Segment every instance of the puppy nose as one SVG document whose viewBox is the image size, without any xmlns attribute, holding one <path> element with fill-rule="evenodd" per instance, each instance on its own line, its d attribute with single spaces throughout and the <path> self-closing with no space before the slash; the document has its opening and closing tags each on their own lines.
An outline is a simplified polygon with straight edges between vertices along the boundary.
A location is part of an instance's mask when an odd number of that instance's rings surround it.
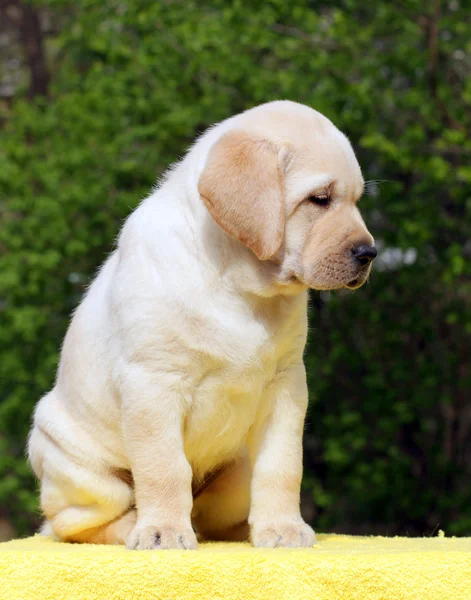
<svg viewBox="0 0 471 600">
<path fill-rule="evenodd" d="M 373 246 L 367 245 L 363 244 L 365 245 L 360 245 L 352 249 L 352 253 L 355 258 L 359 261 L 362 266 L 365 266 L 372 262 L 377 255 L 377 249 Z"/>
</svg>

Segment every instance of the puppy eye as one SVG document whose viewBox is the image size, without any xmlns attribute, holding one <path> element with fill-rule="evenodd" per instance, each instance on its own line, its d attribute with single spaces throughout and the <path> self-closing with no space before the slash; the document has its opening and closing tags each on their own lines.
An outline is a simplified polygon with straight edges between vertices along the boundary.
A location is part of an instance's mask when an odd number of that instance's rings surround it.
<svg viewBox="0 0 471 600">
<path fill-rule="evenodd" d="M 308 201 L 313 203 L 319 206 L 321 206 L 325 207 L 329 205 L 330 201 L 330 197 L 326 195 L 317 196 L 313 195 L 312 195 L 308 197 Z"/>
</svg>

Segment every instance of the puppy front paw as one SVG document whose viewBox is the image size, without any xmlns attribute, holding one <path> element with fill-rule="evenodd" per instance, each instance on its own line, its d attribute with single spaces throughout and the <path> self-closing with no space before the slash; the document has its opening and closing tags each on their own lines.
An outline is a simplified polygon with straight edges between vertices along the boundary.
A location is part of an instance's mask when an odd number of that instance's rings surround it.
<svg viewBox="0 0 471 600">
<path fill-rule="evenodd" d="M 316 542 L 316 537 L 312 528 L 303 521 L 291 522 L 282 522 L 254 525 L 251 532 L 251 539 L 254 546 L 264 548 L 288 547 L 292 548 L 297 547 L 312 547 Z"/>
<path fill-rule="evenodd" d="M 177 527 L 170 525 L 141 525 L 138 523 L 130 535 L 127 542 L 127 548 L 133 550 L 173 549 L 197 549 L 198 546 L 196 536 L 192 528 L 184 527 Z"/>
</svg>

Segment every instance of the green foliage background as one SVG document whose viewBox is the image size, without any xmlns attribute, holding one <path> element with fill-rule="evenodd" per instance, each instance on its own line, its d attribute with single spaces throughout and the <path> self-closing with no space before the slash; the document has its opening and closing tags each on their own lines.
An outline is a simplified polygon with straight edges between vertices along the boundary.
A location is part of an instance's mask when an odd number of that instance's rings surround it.
<svg viewBox="0 0 471 600">
<path fill-rule="evenodd" d="M 167 165 L 178 158 L 198 133 L 212 123 L 258 103 L 283 97 L 305 103 L 325 113 L 351 138 L 367 180 L 383 180 L 360 205 L 381 251 L 370 285 L 352 294 L 312 294 L 310 342 L 306 356 L 311 402 L 305 438 L 304 512 L 319 530 L 378 533 L 431 534 L 439 527 L 452 535 L 471 535 L 471 233 L 471 110 L 471 4 L 470 0 L 387 2 L 280 0 L 198 0 L 36 0 L 32 6 L 55 24 L 46 45 L 51 80 L 47 97 L 27 98 L 26 84 L 2 110 L 0 153 L 0 515 L 12 522 L 19 534 L 30 532 L 37 521 L 35 487 L 23 453 L 33 405 L 53 382 L 61 342 L 72 310 L 114 241 L 122 220 L 150 189 Z"/>
</svg>

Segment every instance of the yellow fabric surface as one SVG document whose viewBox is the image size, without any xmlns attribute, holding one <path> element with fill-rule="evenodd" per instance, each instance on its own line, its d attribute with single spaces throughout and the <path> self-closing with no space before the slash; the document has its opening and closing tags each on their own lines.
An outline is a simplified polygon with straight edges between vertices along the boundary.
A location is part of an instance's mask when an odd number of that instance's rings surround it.
<svg viewBox="0 0 471 600">
<path fill-rule="evenodd" d="M 90 600 L 197 599 L 338 600 L 349 599 L 471 600 L 471 538 L 452 538 L 440 537 L 420 539 L 318 535 L 318 543 L 313 549 L 255 549 L 247 544 L 224 543 L 204 544 L 196 551 L 128 551 L 123 547 L 63 544 L 41 536 L 0 544 L 0 600 L 59 599 Z"/>
</svg>

